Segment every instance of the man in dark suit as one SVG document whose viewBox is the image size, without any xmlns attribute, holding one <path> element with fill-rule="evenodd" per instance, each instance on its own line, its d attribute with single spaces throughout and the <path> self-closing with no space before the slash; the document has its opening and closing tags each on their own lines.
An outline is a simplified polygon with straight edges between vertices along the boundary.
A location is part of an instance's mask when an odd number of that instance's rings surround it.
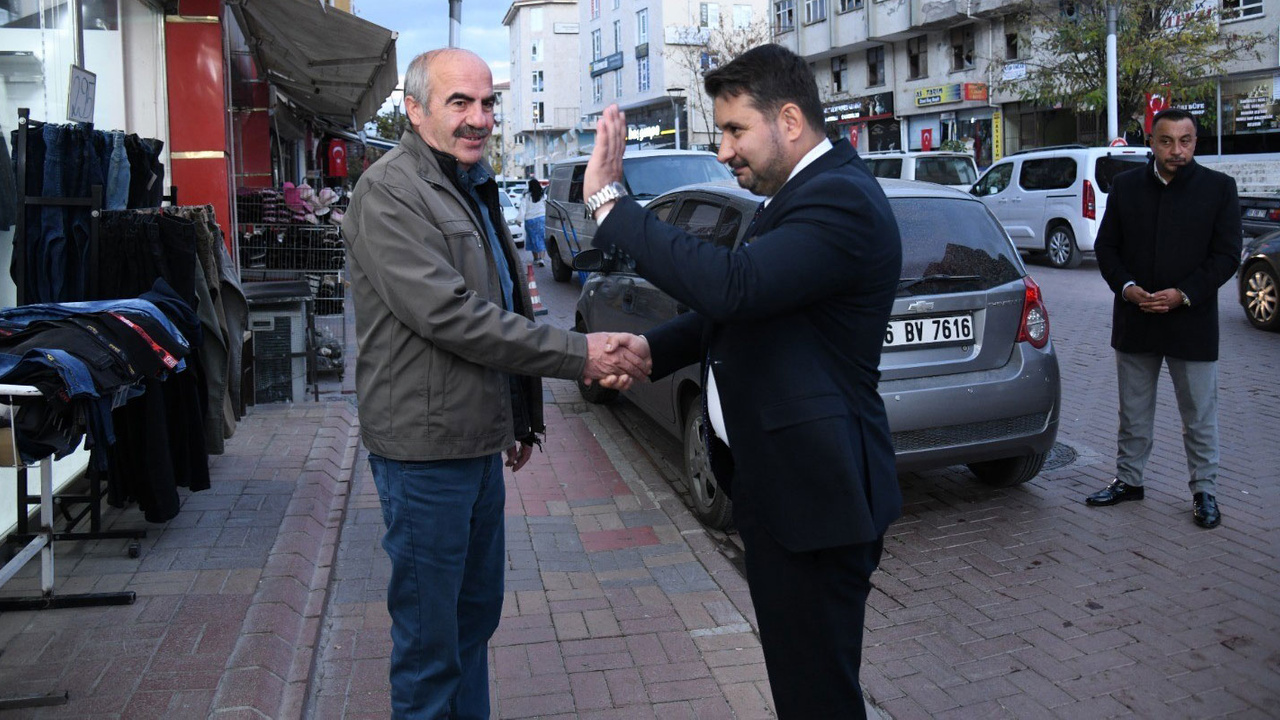
<svg viewBox="0 0 1280 720">
<path fill-rule="evenodd" d="M 833 144 L 826 138 L 816 82 L 803 59 L 777 45 L 764 45 L 707 74 L 704 88 L 714 100 L 716 126 L 723 133 L 718 158 L 732 169 L 740 185 L 766 198 L 743 247 L 733 250 L 702 241 L 658 220 L 625 194 L 621 184 L 626 121 L 614 105 L 599 120 L 596 146 L 585 176 L 584 195 L 601 226 L 593 242 L 598 247 L 615 246 L 634 259 L 637 272 L 693 310 L 647 333 L 656 378 L 702 360 L 712 465 L 720 485 L 731 491 L 766 663 L 778 714 L 782 719 L 865 718 L 858 676 L 866 600 L 888 525 L 899 516 L 902 504 L 885 410 L 877 391 L 881 348 L 902 265 L 898 226 L 879 184 L 846 140 Z"/>
<path fill-rule="evenodd" d="M 1156 115 L 1152 123 L 1153 160 L 1146 166 L 1116 176 L 1095 246 L 1099 269 L 1114 293 L 1112 347 L 1116 350 L 1120 412 L 1115 479 L 1107 487 L 1085 499 L 1090 506 L 1107 506 L 1144 497 L 1144 467 L 1152 449 L 1157 385 L 1162 364 L 1168 366 L 1182 420 L 1195 522 L 1206 529 L 1220 525 L 1215 489 L 1219 457 L 1217 419 L 1218 289 L 1234 274 L 1240 260 L 1241 222 L 1235 181 L 1230 177 L 1194 163 L 1196 128 L 1193 116 L 1182 109 L 1168 109 Z"/>
</svg>

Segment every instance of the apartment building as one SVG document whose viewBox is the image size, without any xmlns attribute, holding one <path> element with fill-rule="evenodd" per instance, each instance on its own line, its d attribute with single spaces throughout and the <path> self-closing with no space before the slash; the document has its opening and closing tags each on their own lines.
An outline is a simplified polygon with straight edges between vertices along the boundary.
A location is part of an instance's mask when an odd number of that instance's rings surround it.
<svg viewBox="0 0 1280 720">
<path fill-rule="evenodd" d="M 1092 113 L 1077 113 L 1071 108 L 1038 106 L 996 87 L 1005 74 L 1016 74 L 1031 51 L 1029 29 L 1017 25 L 1005 0 L 771 0 L 770 17 L 775 40 L 808 59 L 818 80 L 830 136 L 848 138 L 861 151 L 936 148 L 949 139 L 964 142 L 982 167 L 1020 148 L 1072 142 L 1105 144 L 1105 122 Z M 1207 115 L 1200 124 L 1215 151 L 1219 132 L 1224 152 L 1280 152 L 1280 69 L 1274 27 L 1280 16 L 1280 0 L 1223 0 L 1223 21 L 1242 31 L 1271 32 L 1270 44 L 1260 48 L 1264 59 L 1240 61 L 1220 83 L 1223 102 L 1191 104 L 1190 109 Z"/>
<path fill-rule="evenodd" d="M 579 8 L 576 0 L 515 0 L 504 17 L 503 24 L 508 27 L 511 62 L 510 88 L 503 99 L 503 136 L 507 139 L 505 148 L 507 155 L 504 173 L 510 177 L 531 176 L 547 179 L 549 163 L 578 153 L 578 133 L 581 129 L 580 88 L 584 77 L 579 60 Z"/>
</svg>

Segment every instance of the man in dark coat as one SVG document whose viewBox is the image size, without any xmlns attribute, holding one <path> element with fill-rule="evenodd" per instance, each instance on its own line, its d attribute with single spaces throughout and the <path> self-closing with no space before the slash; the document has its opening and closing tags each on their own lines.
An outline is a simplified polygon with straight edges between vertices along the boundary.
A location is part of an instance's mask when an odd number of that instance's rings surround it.
<svg viewBox="0 0 1280 720">
<path fill-rule="evenodd" d="M 1104 506 L 1144 498 L 1144 468 L 1153 445 L 1157 382 L 1162 364 L 1168 366 L 1182 420 L 1195 523 L 1209 529 L 1221 523 L 1215 490 L 1219 456 L 1217 418 L 1218 288 L 1234 275 L 1241 252 L 1241 226 L 1236 184 L 1231 177 L 1196 164 L 1193 158 L 1196 136 L 1195 118 L 1185 111 L 1171 108 L 1156 115 L 1152 124 L 1153 160 L 1146 166 L 1116 176 L 1095 246 L 1100 272 L 1115 294 L 1111 347 L 1116 349 L 1120 415 L 1115 478 L 1108 487 L 1086 498 L 1087 505 Z"/>
<path fill-rule="evenodd" d="M 901 500 L 886 413 L 877 391 L 882 342 L 901 271 L 901 245 L 897 224 L 880 186 L 850 144 L 826 139 L 816 83 L 804 59 L 777 45 L 764 45 L 707 74 L 704 88 L 714 100 L 716 126 L 722 131 L 719 159 L 729 165 L 741 186 L 767 198 L 747 234 L 751 241 L 736 251 L 697 239 L 647 213 L 621 186 L 626 121 L 615 106 L 606 110 L 598 125 L 597 144 L 585 174 L 584 194 L 600 225 L 593 243 L 602 248 L 613 244 L 633 259 L 639 273 L 692 310 L 647 333 L 656 378 L 702 360 L 712 464 L 718 482 L 732 493 L 736 523 L 744 543 L 747 575 L 775 703 L 780 719 L 865 718 L 858 677 L 866 600 L 887 526 L 901 514 Z"/>
</svg>

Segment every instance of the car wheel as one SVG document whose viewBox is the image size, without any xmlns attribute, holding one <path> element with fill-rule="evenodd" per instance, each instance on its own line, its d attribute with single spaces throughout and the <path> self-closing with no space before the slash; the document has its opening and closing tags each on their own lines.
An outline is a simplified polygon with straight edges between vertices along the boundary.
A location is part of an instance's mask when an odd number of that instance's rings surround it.
<svg viewBox="0 0 1280 720">
<path fill-rule="evenodd" d="M 580 377 L 576 382 L 581 395 L 587 402 L 595 404 L 607 404 L 616 400 L 619 395 L 618 391 L 605 388 L 597 383 L 587 385 Z M 579 318 L 574 329 L 577 332 L 585 334 L 589 332 L 584 322 Z"/>
<path fill-rule="evenodd" d="M 1280 284 L 1273 269 L 1265 263 L 1257 262 L 1247 268 L 1244 275 L 1243 302 L 1248 320 L 1255 327 L 1269 331 L 1280 331 Z"/>
<path fill-rule="evenodd" d="M 550 262 L 553 279 L 557 282 L 569 282 L 572 275 L 572 268 L 563 262 L 556 240 L 547 237 L 547 252 Z"/>
<path fill-rule="evenodd" d="M 974 474 L 979 482 L 992 487 L 1007 488 L 1027 482 L 1040 472 L 1048 456 L 1046 452 L 1038 454 L 987 461 L 969 463 L 968 467 Z"/>
<path fill-rule="evenodd" d="M 1070 226 L 1063 224 L 1059 224 L 1050 229 L 1047 240 L 1046 247 L 1049 260 L 1054 267 L 1063 268 L 1074 268 L 1080 265 L 1082 258 Z"/>
<path fill-rule="evenodd" d="M 706 527 L 718 530 L 726 530 L 732 523 L 732 503 L 719 487 L 712 472 L 706 447 L 702 439 L 701 429 L 703 423 L 701 394 L 693 396 L 685 406 L 685 418 L 683 432 L 684 463 L 685 481 L 690 493 L 693 512 Z"/>
</svg>

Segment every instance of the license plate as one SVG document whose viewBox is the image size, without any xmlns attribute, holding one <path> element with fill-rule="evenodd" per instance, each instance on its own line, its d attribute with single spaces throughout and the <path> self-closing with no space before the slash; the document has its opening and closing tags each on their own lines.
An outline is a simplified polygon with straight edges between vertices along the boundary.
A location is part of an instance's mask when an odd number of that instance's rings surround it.
<svg viewBox="0 0 1280 720">
<path fill-rule="evenodd" d="M 1261 219 L 1266 217 L 1266 210 L 1262 208 L 1246 208 L 1245 217 Z"/>
<path fill-rule="evenodd" d="M 973 323 L 971 315 L 966 313 L 953 315 L 925 318 L 898 320 L 890 320 L 885 331 L 884 347 L 891 348 L 914 346 L 922 346 L 960 342 L 973 340 Z"/>
</svg>

